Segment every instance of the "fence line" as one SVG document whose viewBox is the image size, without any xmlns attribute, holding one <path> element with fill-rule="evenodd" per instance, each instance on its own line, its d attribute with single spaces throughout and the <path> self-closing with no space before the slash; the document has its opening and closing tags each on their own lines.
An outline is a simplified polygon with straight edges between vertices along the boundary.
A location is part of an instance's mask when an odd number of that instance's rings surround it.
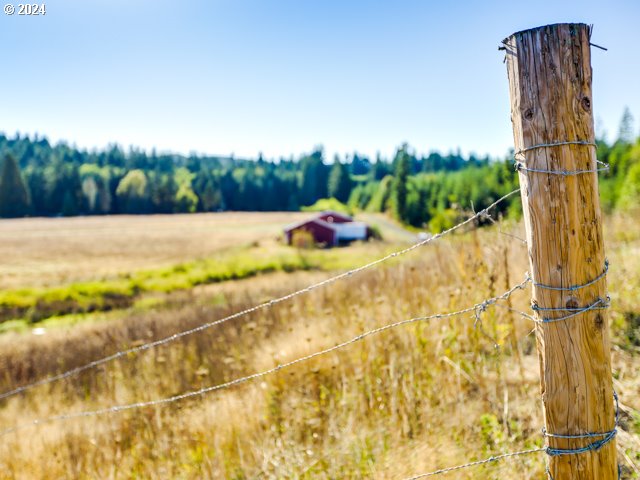
<svg viewBox="0 0 640 480">
<path fill-rule="evenodd" d="M 484 209 L 465 220 L 450 228 L 401 250 L 392 253 L 354 269 L 347 271 L 306 287 L 302 289 L 278 298 L 270 300 L 217 320 L 203 324 L 198 326 L 149 343 L 126 349 L 58 374 L 35 381 L 0 394 L 0 400 L 19 394 L 36 387 L 52 383 L 78 374 L 82 372 L 110 362 L 133 353 L 136 353 L 170 343 L 184 337 L 213 327 L 229 321 L 285 301 L 369 269 L 391 259 L 408 253 L 420 247 L 432 242 L 465 226 L 477 219 L 485 217 L 489 211 L 508 198 L 521 190 L 517 189 L 500 198 Z"/>
<path fill-rule="evenodd" d="M 449 467 L 407 478 L 406 480 L 415 480 L 431 476 L 434 476 L 448 473 L 454 471 L 494 462 L 508 458 L 542 452 L 546 451 L 546 447 L 541 447 L 539 448 L 508 453 L 490 457 L 482 460 L 471 462 L 453 467 Z"/>
<path fill-rule="evenodd" d="M 338 350 L 360 341 L 370 336 L 401 326 L 422 321 L 459 316 L 468 313 L 473 313 L 472 318 L 476 318 L 490 306 L 495 305 L 500 301 L 509 298 L 516 290 L 523 290 L 531 280 L 527 273 L 525 279 L 502 294 L 485 300 L 472 306 L 458 311 L 411 318 L 392 323 L 364 332 L 349 340 L 325 349 L 276 366 L 266 370 L 242 377 L 220 384 L 161 399 L 113 406 L 95 410 L 77 412 L 36 419 L 31 422 L 0 430 L 0 437 L 23 429 L 55 421 L 63 421 L 78 418 L 90 417 L 119 412 L 140 408 L 163 405 L 209 393 L 260 378 L 286 368 Z"/>
</svg>

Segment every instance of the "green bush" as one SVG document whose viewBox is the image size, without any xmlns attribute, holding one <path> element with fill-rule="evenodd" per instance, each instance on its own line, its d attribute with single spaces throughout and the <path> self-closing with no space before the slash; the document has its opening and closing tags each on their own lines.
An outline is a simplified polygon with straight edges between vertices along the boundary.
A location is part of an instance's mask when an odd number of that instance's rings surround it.
<svg viewBox="0 0 640 480">
<path fill-rule="evenodd" d="M 301 210 L 307 212 L 320 212 L 329 210 L 339 212 L 350 216 L 353 215 L 352 209 L 347 205 L 334 198 L 325 198 L 317 200 L 313 205 L 302 207 L 301 206 Z"/>
</svg>

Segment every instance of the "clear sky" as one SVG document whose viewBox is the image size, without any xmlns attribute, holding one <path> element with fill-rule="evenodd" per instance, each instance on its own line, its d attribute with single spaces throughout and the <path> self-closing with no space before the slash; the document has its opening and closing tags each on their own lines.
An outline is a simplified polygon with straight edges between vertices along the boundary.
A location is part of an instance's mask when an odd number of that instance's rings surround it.
<svg viewBox="0 0 640 480">
<path fill-rule="evenodd" d="M 504 155 L 512 145 L 506 70 L 497 48 L 501 39 L 518 30 L 556 22 L 582 22 L 595 24 L 593 42 L 607 47 L 609 52 L 593 49 L 594 87 L 594 112 L 611 139 L 615 135 L 625 105 L 640 118 L 640 3 L 636 0 L 507 2 L 503 1 L 217 0 L 166 1 L 162 0 L 60 0 L 48 2 L 45 17 L 0 16 L 1 65 L 0 74 L 0 132 L 44 135 L 53 141 L 64 140 L 83 148 L 103 147 L 112 142 L 169 152 L 253 156 L 262 151 L 267 158 L 296 155 L 323 144 L 328 155 L 355 151 L 373 156 L 378 151 L 387 157 L 405 140 L 421 153 L 434 149 Z"/>
</svg>

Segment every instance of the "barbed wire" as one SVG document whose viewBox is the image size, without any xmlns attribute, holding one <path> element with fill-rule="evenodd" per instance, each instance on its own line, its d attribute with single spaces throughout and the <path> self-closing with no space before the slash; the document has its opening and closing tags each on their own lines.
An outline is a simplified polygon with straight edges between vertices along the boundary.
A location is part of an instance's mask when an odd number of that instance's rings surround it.
<svg viewBox="0 0 640 480">
<path fill-rule="evenodd" d="M 515 167 L 516 171 L 523 171 L 537 173 L 543 173 L 555 175 L 566 176 L 571 176 L 588 173 L 596 173 L 606 171 L 610 168 L 608 164 L 599 160 L 596 160 L 597 164 L 602 166 L 594 169 L 572 170 L 561 170 L 539 169 L 530 168 L 526 167 L 524 163 L 519 161 L 514 162 Z"/>
<path fill-rule="evenodd" d="M 500 234 L 511 237 L 526 246 L 528 241 L 516 235 L 503 231 L 499 222 L 494 219 L 488 212 L 480 213 L 479 219 L 489 221 L 493 225 L 497 227 Z M 474 215 L 476 214 L 475 207 L 473 201 L 471 201 L 471 209 Z"/>
<path fill-rule="evenodd" d="M 523 290 L 531 280 L 527 273 L 525 279 L 502 294 L 485 300 L 470 307 L 450 313 L 442 313 L 426 316 L 415 317 L 388 324 L 365 332 L 339 344 L 276 366 L 266 370 L 238 378 L 227 382 L 172 396 L 160 399 L 113 406 L 95 410 L 70 413 L 41 418 L 19 425 L 1 430 L 0 437 L 17 431 L 55 421 L 61 421 L 121 412 L 134 409 L 155 406 L 159 406 L 224 389 L 275 373 L 280 370 L 341 349 L 358 342 L 370 336 L 378 334 L 391 329 L 417 322 L 437 319 L 454 317 L 470 313 L 475 317 L 479 311 L 484 311 L 489 305 L 495 305 L 498 301 L 505 300 L 518 290 Z"/>
<path fill-rule="evenodd" d="M 571 176 L 588 173 L 596 173 L 609 170 L 610 166 L 606 163 L 596 159 L 596 168 L 594 169 L 572 170 L 574 171 L 528 168 L 525 163 L 516 159 L 514 163 L 516 171 L 523 171 L 535 173 L 543 173 L 564 176 Z M 514 153 L 514 157 L 520 156 L 526 159 L 525 152 L 537 149 L 568 145 L 573 145 L 592 146 L 597 148 L 597 144 L 593 142 L 583 141 L 564 141 L 562 142 L 546 143 L 534 145 L 521 149 Z"/>
<path fill-rule="evenodd" d="M 401 250 L 394 252 L 354 269 L 347 271 L 278 298 L 270 300 L 214 321 L 205 323 L 193 328 L 179 332 L 167 337 L 134 347 L 126 349 L 58 374 L 41 379 L 0 394 L 0 400 L 19 394 L 36 387 L 45 385 L 71 377 L 83 372 L 131 354 L 140 352 L 173 342 L 179 339 L 211 328 L 235 319 L 291 299 L 298 296 L 328 285 L 381 264 L 391 259 L 408 253 L 420 247 L 435 241 L 442 237 L 455 231 L 486 215 L 489 211 L 508 198 L 521 190 L 517 189 L 500 198 L 481 211 L 452 227 Z"/>
<path fill-rule="evenodd" d="M 460 465 L 441 469 L 407 478 L 404 480 L 414 480 L 444 474 L 463 469 L 499 461 L 508 458 L 542 452 L 546 451 L 546 447 L 544 447 L 508 453 L 490 457 L 482 460 L 475 461 Z"/>
<path fill-rule="evenodd" d="M 547 438 L 576 439 L 595 438 L 604 437 L 585 446 L 577 448 L 566 448 L 564 449 L 547 446 L 546 451 L 549 456 L 575 455 L 592 451 L 596 451 L 600 449 L 615 438 L 619 424 L 620 416 L 619 399 L 616 391 L 614 389 L 613 394 L 615 405 L 615 410 L 614 425 L 613 429 L 605 432 L 588 432 L 580 434 L 564 434 L 550 433 L 543 427 L 542 432 L 543 436 Z"/>
<path fill-rule="evenodd" d="M 539 324 L 547 324 L 561 322 L 578 316 L 589 311 L 600 309 L 605 309 L 610 307 L 610 302 L 599 297 L 595 302 L 584 307 L 570 310 L 570 311 L 574 312 L 569 314 L 562 317 L 556 318 L 543 317 L 534 319 L 535 322 Z M 563 309 L 552 309 L 557 311 L 560 310 L 565 310 Z"/>
<path fill-rule="evenodd" d="M 585 283 L 581 284 L 574 285 L 567 287 L 548 285 L 536 282 L 533 283 L 533 286 L 538 288 L 557 291 L 564 291 L 573 292 L 590 286 L 605 278 L 608 273 L 610 265 L 608 259 L 605 259 L 603 271 L 595 277 Z"/>
<path fill-rule="evenodd" d="M 577 141 L 567 141 L 544 143 L 536 144 L 531 146 L 520 149 L 516 151 L 514 155 L 523 155 L 525 152 L 537 149 L 554 147 L 557 146 L 573 145 L 592 146 L 597 148 L 597 144 L 593 142 L 579 140 Z"/>
<path fill-rule="evenodd" d="M 563 434 L 549 433 L 543 428 L 543 436 L 547 438 L 579 439 L 586 438 L 600 438 L 584 446 L 576 448 L 558 448 L 548 445 L 543 449 L 549 457 L 568 455 L 575 455 L 598 450 L 616 437 L 619 418 L 619 410 L 618 397 L 614 390 L 616 408 L 614 429 L 606 432 L 590 432 L 578 434 Z M 554 147 L 566 145 L 580 145 L 598 148 L 595 142 L 578 140 L 579 141 L 566 141 L 533 145 L 517 151 L 514 156 L 515 166 L 516 171 L 521 172 L 542 173 L 551 175 L 568 176 L 609 171 L 610 165 L 595 158 L 595 168 L 574 170 L 555 170 L 540 168 L 527 168 L 525 152 L 537 149 Z M 536 317 L 520 312 L 524 316 L 539 325 L 563 322 L 590 311 L 609 308 L 611 299 L 607 294 L 606 299 L 599 297 L 593 302 L 583 307 L 568 306 L 552 307 L 542 307 L 534 302 L 531 307 Z M 605 259 L 603 271 L 588 282 L 567 287 L 543 284 L 532 280 L 534 291 L 538 288 L 556 291 L 573 293 L 579 290 L 593 285 L 607 276 L 609 268 L 609 262 Z M 542 316 L 542 312 L 570 312 L 558 318 L 551 318 Z M 554 479 L 547 465 L 546 472 L 550 480 Z M 618 478 L 622 475 L 618 464 Z M 517 160 L 518 155 L 523 161 Z"/>
<path fill-rule="evenodd" d="M 492 216 L 488 214 L 484 214 L 481 218 L 489 221 L 492 225 L 497 226 L 498 230 L 499 233 L 503 235 L 511 237 L 516 240 L 523 244 L 525 246 L 527 246 L 527 240 L 517 235 L 507 232 L 503 231 L 500 225 Z"/>
</svg>

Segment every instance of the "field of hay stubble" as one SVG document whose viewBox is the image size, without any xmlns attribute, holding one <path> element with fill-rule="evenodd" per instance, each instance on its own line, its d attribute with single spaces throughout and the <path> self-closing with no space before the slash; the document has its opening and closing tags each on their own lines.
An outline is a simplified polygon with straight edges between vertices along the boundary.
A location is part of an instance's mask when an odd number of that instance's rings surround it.
<svg viewBox="0 0 640 480">
<path fill-rule="evenodd" d="M 243 385 L 183 402 L 91 418 L 48 423 L 4 436 L 0 445 L 0 478 L 194 478 L 399 478 L 508 451 L 541 446 L 536 347 L 529 322 L 505 309 L 488 309 L 479 330 L 469 316 L 414 324 L 378 334 L 345 349 Z M 230 380 L 329 347 L 371 328 L 410 317 L 457 310 L 501 293 L 522 280 L 527 265 L 525 248 L 511 237 L 486 229 L 450 237 L 417 250 L 404 259 L 156 349 L 124 358 L 65 381 L 44 386 L 0 402 L 0 428 L 41 417 L 169 396 Z M 311 269 L 288 272 L 278 271 L 249 278 L 158 293 L 126 309 L 77 315 L 73 322 L 45 321 L 46 335 L 33 335 L 28 327 L 0 334 L 1 391 L 86 362 L 126 347 L 162 337 L 213 320 L 326 277 L 327 271 Z M 45 289 L 58 282 L 103 279 L 142 269 L 163 268 L 213 255 L 216 231 L 168 220 L 152 234 L 153 217 L 135 217 L 141 229 L 131 228 L 129 241 L 110 246 L 104 236 L 99 243 L 95 235 L 75 236 L 66 258 L 45 230 L 11 250 L 4 252 L 3 287 L 20 288 L 34 283 Z M 617 217 L 606 220 L 607 252 L 612 265 L 610 279 L 614 381 L 622 402 L 622 427 L 618 439 L 624 478 L 640 478 L 640 254 L 640 233 L 627 218 Z M 453 473 L 447 478 L 540 478 L 544 471 L 544 456 L 539 454 Z M 341 269 L 385 253 L 393 244 L 353 246 L 331 254 L 328 270 Z M 227 247 L 278 233 L 273 224 L 259 233 L 231 215 Z M 24 247 L 42 257 L 24 263 L 31 266 L 21 274 L 15 256 L 26 255 Z M 512 307 L 527 309 L 529 291 L 512 296 Z M 160 231 L 176 231 L 176 237 L 163 243 Z"/>
</svg>

